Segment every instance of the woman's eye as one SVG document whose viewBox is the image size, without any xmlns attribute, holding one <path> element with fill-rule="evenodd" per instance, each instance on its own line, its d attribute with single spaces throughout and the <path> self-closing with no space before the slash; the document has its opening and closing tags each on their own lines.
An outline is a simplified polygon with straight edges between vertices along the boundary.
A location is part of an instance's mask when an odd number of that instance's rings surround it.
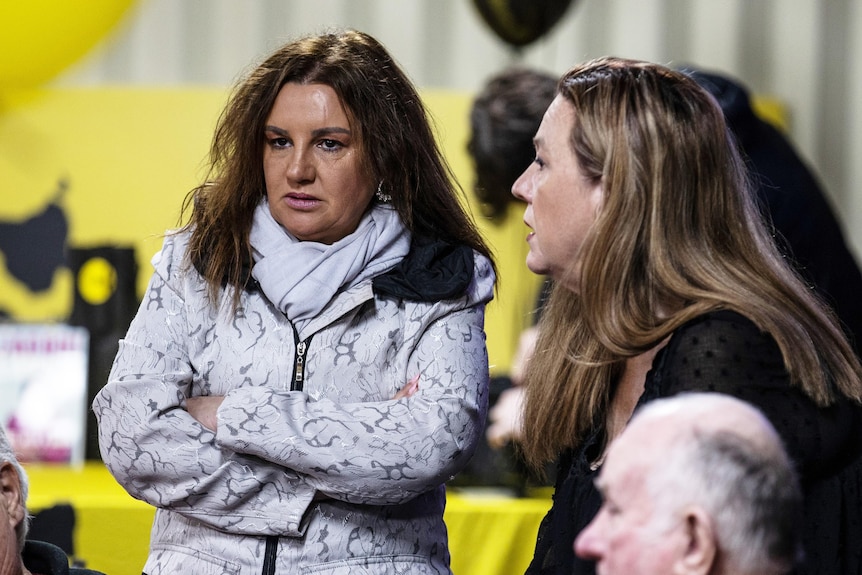
<svg viewBox="0 0 862 575">
<path fill-rule="evenodd" d="M 536 156 L 534 160 L 534 163 L 540 168 L 544 168 L 545 164 L 544 160 L 538 156 Z"/>
<path fill-rule="evenodd" d="M 339 150 L 342 146 L 341 142 L 331 139 L 324 139 L 320 141 L 320 145 L 324 150 L 331 151 Z"/>
<path fill-rule="evenodd" d="M 282 137 L 270 138 L 270 145 L 275 148 L 281 148 L 286 147 L 289 143 L 287 138 Z"/>
</svg>

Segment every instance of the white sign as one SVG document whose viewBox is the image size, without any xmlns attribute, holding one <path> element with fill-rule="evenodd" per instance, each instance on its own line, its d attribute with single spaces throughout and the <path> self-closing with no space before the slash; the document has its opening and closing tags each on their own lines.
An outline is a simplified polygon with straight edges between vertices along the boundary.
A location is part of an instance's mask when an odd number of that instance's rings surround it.
<svg viewBox="0 0 862 575">
<path fill-rule="evenodd" d="M 0 418 L 20 462 L 33 462 L 81 463 L 84 459 L 87 399 L 89 333 L 85 328 L 65 325 L 0 324 Z"/>
</svg>

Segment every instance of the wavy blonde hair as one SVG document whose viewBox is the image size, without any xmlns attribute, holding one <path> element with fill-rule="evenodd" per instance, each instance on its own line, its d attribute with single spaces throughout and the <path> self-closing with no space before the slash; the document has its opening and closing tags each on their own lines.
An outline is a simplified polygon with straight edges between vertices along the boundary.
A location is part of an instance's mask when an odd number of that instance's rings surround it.
<svg viewBox="0 0 862 575">
<path fill-rule="evenodd" d="M 651 349 L 687 321 L 715 309 L 729 309 L 741 313 L 774 338 L 780 348 L 793 385 L 798 386 L 821 407 L 833 403 L 837 392 L 862 403 L 861 365 L 832 314 L 783 260 L 754 200 L 743 163 L 716 101 L 690 78 L 661 65 L 615 58 L 600 58 L 572 68 L 558 82 L 558 94 L 573 106 L 576 114 L 569 142 L 584 174 L 603 183 L 604 203 L 581 251 L 581 294 L 575 294 L 557 283 L 543 312 L 536 351 L 526 371 L 525 421 L 532 422 L 520 445 L 528 461 L 537 468 L 558 456 L 562 450 L 578 445 L 591 428 L 605 425 L 613 386 L 627 359 Z"/>
</svg>

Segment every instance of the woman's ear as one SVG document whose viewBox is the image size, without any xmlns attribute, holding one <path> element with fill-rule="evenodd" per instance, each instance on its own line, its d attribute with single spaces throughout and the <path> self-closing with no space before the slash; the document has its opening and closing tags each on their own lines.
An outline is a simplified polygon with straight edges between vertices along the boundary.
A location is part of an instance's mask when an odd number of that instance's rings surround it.
<svg viewBox="0 0 862 575">
<path fill-rule="evenodd" d="M 0 503 L 6 510 L 13 528 L 17 526 L 25 517 L 25 505 L 22 499 L 22 490 L 19 476 L 15 467 L 10 462 L 4 462 L 0 467 Z"/>
<path fill-rule="evenodd" d="M 711 573 L 718 560 L 718 550 L 713 521 L 703 508 L 696 506 L 692 506 L 683 510 L 683 525 L 685 540 L 685 547 L 683 553 L 676 562 L 673 573 L 681 575 L 706 575 Z"/>
</svg>

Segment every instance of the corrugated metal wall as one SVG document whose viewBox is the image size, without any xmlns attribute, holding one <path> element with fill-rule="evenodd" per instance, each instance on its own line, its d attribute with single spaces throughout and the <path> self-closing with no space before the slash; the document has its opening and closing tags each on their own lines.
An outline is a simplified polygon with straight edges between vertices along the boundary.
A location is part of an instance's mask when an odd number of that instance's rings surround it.
<svg viewBox="0 0 862 575">
<path fill-rule="evenodd" d="M 552 32 L 519 52 L 509 48 L 481 19 L 471 0 L 141 0 L 117 31 L 93 54 L 57 81 L 64 85 L 124 84 L 143 85 L 229 84 L 250 64 L 286 39 L 332 26 L 351 26 L 373 34 L 386 45 L 420 87 L 446 88 L 475 91 L 487 77 L 515 60 L 560 74 L 576 61 L 608 54 L 676 64 L 686 63 L 735 75 L 757 93 L 779 98 L 787 106 L 791 138 L 824 182 L 857 253 L 862 253 L 862 127 L 862 37 L 862 0 L 576 0 Z"/>
</svg>

